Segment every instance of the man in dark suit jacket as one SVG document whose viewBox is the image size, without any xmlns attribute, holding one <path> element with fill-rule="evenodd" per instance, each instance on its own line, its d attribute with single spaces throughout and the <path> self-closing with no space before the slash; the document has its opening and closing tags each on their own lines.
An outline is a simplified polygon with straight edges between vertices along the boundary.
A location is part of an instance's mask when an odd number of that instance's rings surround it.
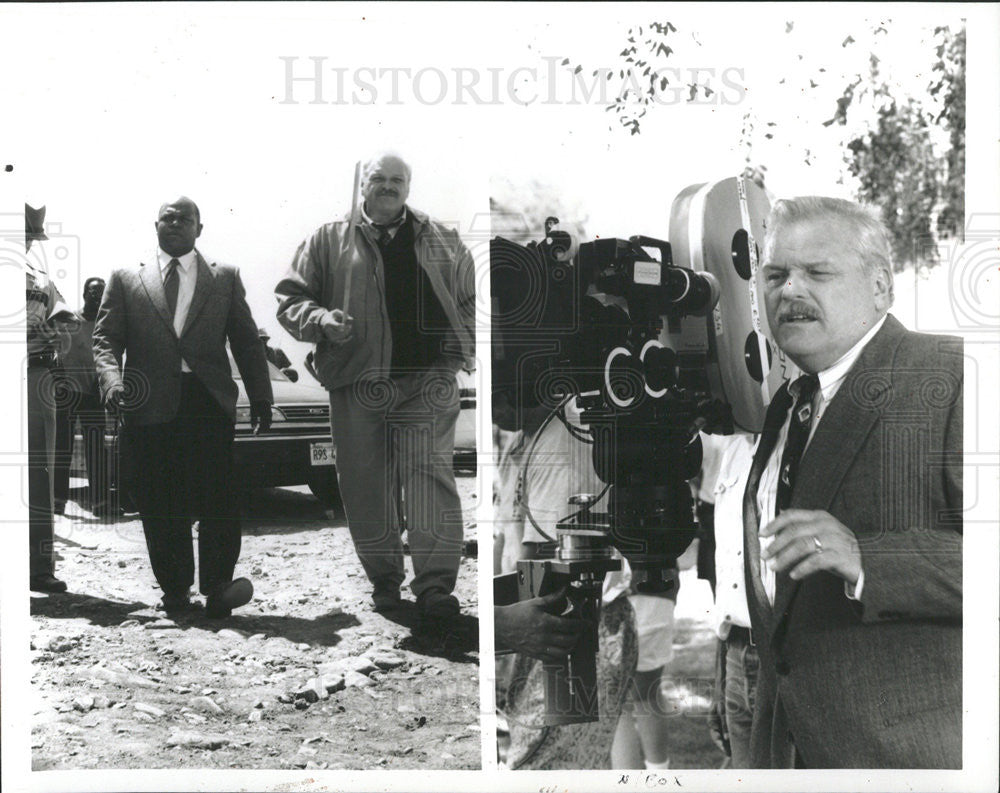
<svg viewBox="0 0 1000 793">
<path fill-rule="evenodd" d="M 822 197 L 777 202 L 769 220 L 762 271 L 768 319 L 777 344 L 806 375 L 775 394 L 753 463 L 744 500 L 746 578 L 753 633 L 762 661 L 751 742 L 751 763 L 757 767 L 961 768 L 962 761 L 962 404 L 963 360 L 961 339 L 909 332 L 887 312 L 892 300 L 892 272 L 886 231 L 875 215 L 849 202 Z"/>
<path fill-rule="evenodd" d="M 190 526 L 195 518 L 199 521 L 199 589 L 206 597 L 206 615 L 222 619 L 252 598 L 252 585 L 246 578 L 232 579 L 241 544 L 241 529 L 232 480 L 234 429 L 238 388 L 233 380 L 226 345 L 227 339 L 250 399 L 251 422 L 257 432 L 270 428 L 272 393 L 265 356 L 237 268 L 206 261 L 194 247 L 202 229 L 198 207 L 186 197 L 162 205 L 155 225 L 159 242 L 158 256 L 134 269 L 116 270 L 109 279 L 94 331 L 94 353 L 105 406 L 121 415 L 135 474 L 135 489 L 153 572 L 164 594 L 162 609 L 179 613 L 192 607 L 188 592 L 195 578 Z"/>
</svg>

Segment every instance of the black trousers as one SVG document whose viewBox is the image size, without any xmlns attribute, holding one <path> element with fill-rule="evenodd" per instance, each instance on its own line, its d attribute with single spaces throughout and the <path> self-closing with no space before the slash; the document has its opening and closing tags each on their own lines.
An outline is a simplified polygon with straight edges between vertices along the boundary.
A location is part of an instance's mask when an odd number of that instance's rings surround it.
<svg viewBox="0 0 1000 793">
<path fill-rule="evenodd" d="M 65 504 L 68 499 L 70 470 L 73 455 L 75 424 L 79 419 L 84 448 L 84 456 L 89 487 L 88 494 L 91 507 L 99 506 L 107 501 L 110 488 L 110 476 L 108 456 L 105 449 L 105 412 L 98 395 L 73 392 L 70 400 L 64 400 L 57 405 L 56 428 L 56 452 L 54 476 L 54 497 L 56 502 Z"/>
<path fill-rule="evenodd" d="M 55 397 L 54 382 L 49 366 L 34 366 L 29 363 L 27 373 L 28 453 L 29 543 L 30 576 L 52 574 L 54 570 L 53 547 L 54 536 L 52 508 L 52 489 L 51 474 L 55 442 Z"/>
<path fill-rule="evenodd" d="M 699 525 L 697 536 L 699 543 L 697 558 L 697 575 L 699 579 L 707 580 L 714 596 L 716 583 L 715 561 L 716 541 L 715 537 L 714 504 L 696 499 L 696 512 Z"/>
<path fill-rule="evenodd" d="M 241 526 L 233 486 L 233 423 L 194 374 L 183 374 L 180 406 L 175 420 L 163 424 L 126 426 L 131 463 L 134 467 L 135 497 L 142 521 L 152 571 L 165 594 L 181 594 L 194 584 L 194 559 L 191 530 L 193 520 L 198 520 L 199 590 L 207 595 L 220 585 L 231 581 L 241 546 Z"/>
</svg>

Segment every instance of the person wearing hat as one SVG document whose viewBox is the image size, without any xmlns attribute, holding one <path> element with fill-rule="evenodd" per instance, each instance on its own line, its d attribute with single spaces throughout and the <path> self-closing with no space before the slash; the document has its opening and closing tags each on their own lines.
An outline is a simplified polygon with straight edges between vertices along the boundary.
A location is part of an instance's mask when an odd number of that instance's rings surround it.
<svg viewBox="0 0 1000 793">
<path fill-rule="evenodd" d="M 298 378 L 298 373 L 292 366 L 291 362 L 281 348 L 273 347 L 269 344 L 270 336 L 266 328 L 260 327 L 258 330 L 259 336 L 264 346 L 265 354 L 268 361 L 275 366 L 292 382 L 297 382 Z"/>
<path fill-rule="evenodd" d="M 26 283 L 27 400 L 28 416 L 28 464 L 30 589 L 35 592 L 58 593 L 67 591 L 67 584 L 55 576 L 53 545 L 54 541 L 52 476 L 55 452 L 56 406 L 56 382 L 53 372 L 56 362 L 59 339 L 57 323 L 73 319 L 73 315 L 46 271 L 43 257 L 36 257 L 33 262 L 25 255 Z M 45 207 L 35 209 L 25 203 L 25 251 L 29 252 L 33 242 L 48 240 L 44 230 Z"/>
</svg>

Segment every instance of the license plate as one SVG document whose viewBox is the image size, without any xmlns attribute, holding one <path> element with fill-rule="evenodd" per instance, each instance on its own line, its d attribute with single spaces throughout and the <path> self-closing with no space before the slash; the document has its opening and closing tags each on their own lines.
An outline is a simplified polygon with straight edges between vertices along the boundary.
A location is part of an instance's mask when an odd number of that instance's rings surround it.
<svg viewBox="0 0 1000 793">
<path fill-rule="evenodd" d="M 335 464 L 335 457 L 334 446 L 332 442 L 316 442 L 310 444 L 311 465 L 316 466 L 327 466 Z"/>
</svg>

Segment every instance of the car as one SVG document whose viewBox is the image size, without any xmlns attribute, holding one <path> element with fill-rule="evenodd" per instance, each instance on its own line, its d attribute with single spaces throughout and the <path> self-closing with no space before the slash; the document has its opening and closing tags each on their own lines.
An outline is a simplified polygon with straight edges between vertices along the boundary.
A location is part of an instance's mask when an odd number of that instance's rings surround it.
<svg viewBox="0 0 1000 793">
<path fill-rule="evenodd" d="M 331 507 L 339 507 L 341 503 L 336 472 L 336 453 L 331 437 L 328 392 L 317 383 L 293 382 L 274 365 L 268 364 L 274 398 L 272 427 L 268 432 L 254 435 L 250 425 L 249 403 L 237 368 L 231 359 L 231 367 L 239 389 L 234 455 L 237 480 L 249 487 L 274 487 L 306 485 L 319 500 Z M 473 374 L 462 370 L 457 374 L 461 409 L 457 424 L 453 461 L 457 472 L 474 474 L 476 467 L 476 393 Z"/>
<path fill-rule="evenodd" d="M 293 382 L 272 363 L 267 362 L 274 399 L 271 430 L 254 436 L 250 421 L 250 405 L 238 370 L 230 354 L 232 372 L 239 389 L 237 402 L 234 447 L 234 464 L 237 482 L 244 488 L 308 485 L 312 494 L 329 506 L 338 507 L 340 503 L 335 464 L 335 455 L 331 438 L 328 392 L 320 386 L 301 382 Z"/>
<path fill-rule="evenodd" d="M 336 455 L 331 436 L 328 391 L 317 383 L 291 380 L 271 362 L 267 362 L 274 398 L 271 430 L 254 436 L 250 422 L 250 406 L 238 369 L 230 354 L 231 369 L 239 390 L 237 403 L 234 448 L 235 480 L 241 488 L 307 486 L 316 498 L 331 508 L 340 508 L 341 502 L 336 472 Z M 459 375 L 461 410 L 456 429 L 454 464 L 457 472 L 469 475 L 476 471 L 476 393 L 472 374 L 462 371 Z M 86 476 L 82 451 L 82 439 L 77 433 L 74 445 L 74 457 L 71 471 L 74 476 Z M 112 449 L 118 450 L 113 433 L 109 432 L 105 443 Z"/>
</svg>

